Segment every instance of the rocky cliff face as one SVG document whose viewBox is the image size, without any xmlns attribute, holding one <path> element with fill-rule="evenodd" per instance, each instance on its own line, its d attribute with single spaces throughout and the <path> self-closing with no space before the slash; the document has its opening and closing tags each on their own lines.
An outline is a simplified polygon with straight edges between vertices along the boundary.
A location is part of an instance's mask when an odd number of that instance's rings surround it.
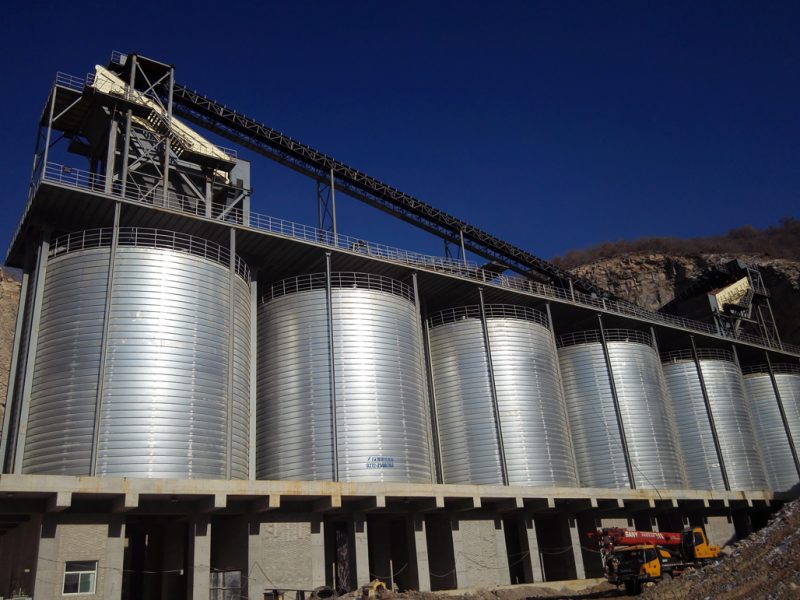
<svg viewBox="0 0 800 600">
<path fill-rule="evenodd" d="M 2 419 L 6 399 L 8 378 L 11 359 L 11 354 L 14 338 L 17 311 L 20 294 L 20 283 L 6 276 L 0 268 L 0 423 Z"/>
<path fill-rule="evenodd" d="M 770 300 L 779 330 L 783 340 L 796 344 L 800 343 L 800 262 L 783 259 L 767 259 L 754 256 L 736 256 L 721 254 L 710 254 L 690 256 L 671 256 L 657 253 L 647 254 L 628 254 L 597 260 L 571 269 L 575 274 L 590 280 L 620 297 L 644 307 L 655 310 L 667 303 L 684 290 L 701 274 L 737 258 L 754 265 L 758 265 L 765 283 L 771 294 Z"/>
</svg>

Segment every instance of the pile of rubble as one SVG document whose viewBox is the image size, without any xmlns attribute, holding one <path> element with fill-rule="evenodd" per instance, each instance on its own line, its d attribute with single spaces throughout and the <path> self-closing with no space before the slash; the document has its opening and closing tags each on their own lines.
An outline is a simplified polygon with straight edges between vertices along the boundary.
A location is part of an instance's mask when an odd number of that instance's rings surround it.
<svg viewBox="0 0 800 600">
<path fill-rule="evenodd" d="M 735 545 L 729 555 L 698 570 L 689 571 L 679 578 L 658 585 L 645 591 L 641 597 L 645 600 L 675 600 L 689 598 L 705 600 L 742 600 L 754 598 L 776 600 L 800 598 L 800 500 L 795 500 L 785 506 L 773 516 L 768 525 Z"/>
</svg>

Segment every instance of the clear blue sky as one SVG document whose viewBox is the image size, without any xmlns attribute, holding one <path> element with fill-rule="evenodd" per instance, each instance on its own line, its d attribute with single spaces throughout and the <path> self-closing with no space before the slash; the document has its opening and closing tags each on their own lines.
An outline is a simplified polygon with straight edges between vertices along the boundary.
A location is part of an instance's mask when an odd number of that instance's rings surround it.
<svg viewBox="0 0 800 600">
<path fill-rule="evenodd" d="M 107 61 L 112 50 L 133 51 L 176 65 L 178 80 L 285 133 L 544 258 L 604 241 L 659 235 L 686 237 L 717 234 L 746 223 L 760 228 L 800 212 L 800 2 L 568 2 L 233 2 L 41 2 L 13 0 L 4 3 L 1 29 L 3 210 L 0 244 L 4 250 L 23 207 L 37 121 L 56 70 L 80 75 Z M 254 211 L 314 224 L 315 187 L 312 181 L 247 152 L 240 153 L 253 159 Z M 355 201 L 340 197 L 339 230 L 368 239 L 441 254 L 442 245 Z"/>
</svg>

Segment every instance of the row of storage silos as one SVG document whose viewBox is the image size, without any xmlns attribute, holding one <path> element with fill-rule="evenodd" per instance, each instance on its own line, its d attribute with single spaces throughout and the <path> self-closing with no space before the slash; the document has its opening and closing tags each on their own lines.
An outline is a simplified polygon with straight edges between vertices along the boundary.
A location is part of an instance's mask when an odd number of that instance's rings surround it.
<svg viewBox="0 0 800 600">
<path fill-rule="evenodd" d="M 302 275 L 266 286 L 254 312 L 247 265 L 217 244 L 170 232 L 122 228 L 113 243 L 108 229 L 65 236 L 51 244 L 44 282 L 22 462 L 22 472 L 155 477 L 367 481 L 429 483 L 439 476 L 444 483 L 712 489 L 736 489 L 787 489 L 799 481 L 786 429 L 800 437 L 800 369 L 775 365 L 775 386 L 767 370 L 755 368 L 744 376 L 732 354 L 718 349 L 671 353 L 660 358 L 649 332 L 613 329 L 573 333 L 556 339 L 547 315 L 530 307 L 493 304 L 457 307 L 429 315 L 424 325 L 412 286 L 378 275 L 343 273 Z M 255 449 L 251 449 L 251 356 L 256 351 Z M 253 318 L 257 320 L 257 348 L 250 341 Z M 247 466 L 255 450 L 255 474 Z"/>
</svg>

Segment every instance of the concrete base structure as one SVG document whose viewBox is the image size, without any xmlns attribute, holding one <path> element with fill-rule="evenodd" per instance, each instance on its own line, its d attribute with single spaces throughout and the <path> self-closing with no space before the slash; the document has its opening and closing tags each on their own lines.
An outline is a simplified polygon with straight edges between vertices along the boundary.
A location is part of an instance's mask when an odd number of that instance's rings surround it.
<svg viewBox="0 0 800 600">
<path fill-rule="evenodd" d="M 378 578 L 396 589 L 436 590 L 584 578 L 603 576 L 599 558 L 586 534 L 595 528 L 616 526 L 673 532 L 689 525 L 704 527 L 711 541 L 724 547 L 766 523 L 769 513 L 790 498 L 763 493 L 577 489 L 474 486 L 370 484 L 338 484 L 318 482 L 210 481 L 4 475 L 0 479 L 0 596 L 22 593 L 43 600 L 63 597 L 66 564 L 78 561 L 95 565 L 93 597 L 107 600 L 179 598 L 210 600 L 226 589 L 252 600 L 262 600 L 282 592 L 287 599 L 300 598 L 322 585 L 350 591 Z"/>
</svg>

